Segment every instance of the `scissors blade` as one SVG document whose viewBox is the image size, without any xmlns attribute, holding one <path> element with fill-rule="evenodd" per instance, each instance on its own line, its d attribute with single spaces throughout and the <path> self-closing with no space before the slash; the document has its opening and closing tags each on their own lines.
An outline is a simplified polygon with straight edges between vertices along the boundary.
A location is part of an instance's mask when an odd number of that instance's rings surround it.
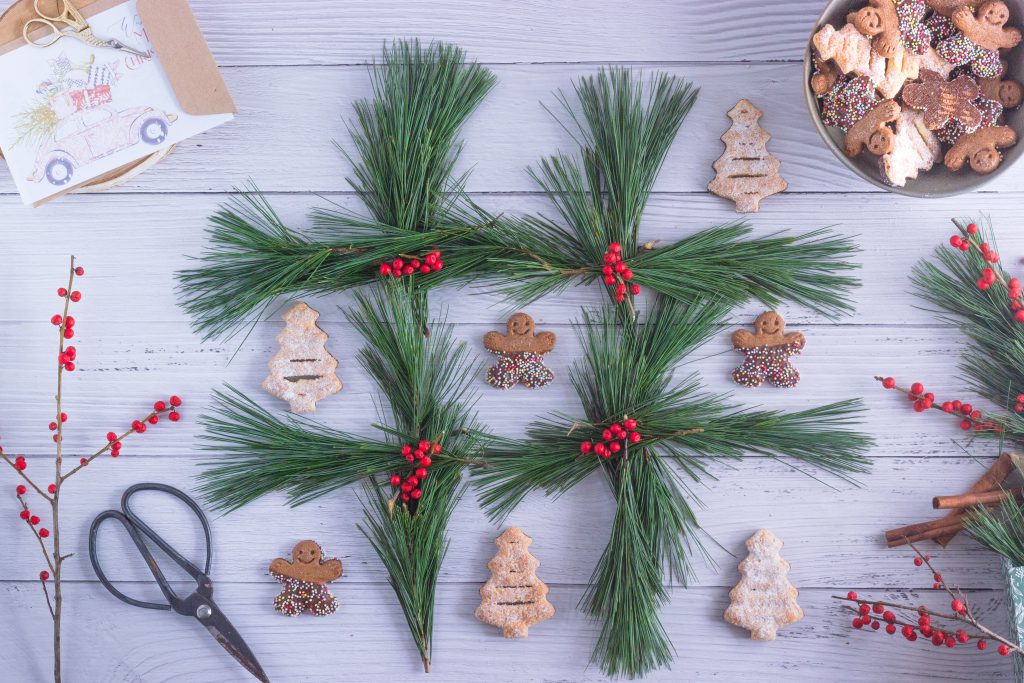
<svg viewBox="0 0 1024 683">
<path fill-rule="evenodd" d="M 208 618 L 201 621 L 218 643 L 238 662 L 257 679 L 263 683 L 269 683 L 269 680 L 250 649 L 220 609 L 211 602 L 213 614 Z"/>
<path fill-rule="evenodd" d="M 106 47 L 127 52 L 143 58 L 149 57 L 148 53 L 142 52 L 127 45 L 116 39 L 108 39 L 110 40 L 103 41 Z"/>
</svg>

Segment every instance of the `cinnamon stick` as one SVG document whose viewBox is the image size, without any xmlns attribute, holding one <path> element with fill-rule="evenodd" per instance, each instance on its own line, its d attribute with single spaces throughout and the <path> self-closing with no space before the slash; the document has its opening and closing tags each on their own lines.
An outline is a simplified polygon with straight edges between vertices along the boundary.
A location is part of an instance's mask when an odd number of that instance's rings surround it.
<svg viewBox="0 0 1024 683">
<path fill-rule="evenodd" d="M 963 519 L 967 513 L 955 513 L 944 517 L 920 523 L 912 524 L 885 532 L 885 538 L 888 548 L 906 544 L 908 541 L 913 542 L 927 538 L 935 538 L 942 535 L 959 531 L 962 527 Z"/>
<path fill-rule="evenodd" d="M 1024 493 L 1024 489 L 1018 489 L 996 490 L 983 493 L 975 493 L 947 496 L 937 496 L 933 498 L 933 509 L 947 509 L 966 508 L 978 505 L 991 505 L 998 504 L 1007 499 L 1019 497 Z"/>
<path fill-rule="evenodd" d="M 983 493 L 998 489 L 1013 469 L 1013 464 L 1010 454 L 1003 452 L 988 471 L 972 486 L 968 493 L 972 494 Z M 934 537 L 935 542 L 944 547 L 957 535 L 955 531 L 951 534 Z M 951 510 L 946 518 L 950 518 L 965 511 L 962 506 Z"/>
</svg>

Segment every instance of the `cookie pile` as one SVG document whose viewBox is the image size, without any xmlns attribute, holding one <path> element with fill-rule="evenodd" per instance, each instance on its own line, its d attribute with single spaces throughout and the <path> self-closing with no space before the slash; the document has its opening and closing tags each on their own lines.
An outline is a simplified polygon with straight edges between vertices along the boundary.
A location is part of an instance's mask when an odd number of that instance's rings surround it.
<svg viewBox="0 0 1024 683">
<path fill-rule="evenodd" d="M 1007 63 L 999 54 L 1021 43 L 1021 31 L 1009 25 L 1010 12 L 1003 0 L 989 0 L 979 4 L 971 0 L 869 0 L 867 5 L 848 15 L 846 24 L 839 29 L 827 24 L 812 36 L 815 69 L 809 84 L 818 98 L 822 123 L 845 131 L 844 152 L 852 158 L 867 153 L 878 156 L 881 175 L 890 185 L 901 186 L 941 162 L 951 171 L 960 171 L 966 164 L 977 173 L 991 173 L 1002 163 L 1002 150 L 1017 143 L 1016 131 L 1004 124 L 1003 112 L 1019 107 L 1024 99 L 1024 86 L 1007 77 Z"/>
</svg>

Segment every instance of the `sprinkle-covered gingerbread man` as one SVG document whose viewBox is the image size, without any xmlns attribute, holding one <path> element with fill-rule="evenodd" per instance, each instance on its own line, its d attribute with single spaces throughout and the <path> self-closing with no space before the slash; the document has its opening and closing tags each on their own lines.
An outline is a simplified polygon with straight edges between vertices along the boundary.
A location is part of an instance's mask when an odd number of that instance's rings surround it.
<svg viewBox="0 0 1024 683">
<path fill-rule="evenodd" d="M 548 386 L 553 380 L 554 374 L 544 365 L 542 355 L 554 349 L 556 337 L 552 332 L 535 333 L 535 323 L 531 316 L 521 311 L 512 315 L 507 322 L 507 334 L 503 335 L 496 331 L 488 332 L 484 338 L 484 345 L 487 350 L 499 356 L 498 362 L 487 371 L 487 382 L 498 389 L 508 389 L 519 383 L 529 388 Z"/>
<path fill-rule="evenodd" d="M 269 571 L 283 586 L 281 593 L 274 600 L 274 609 L 287 616 L 297 616 L 305 611 L 317 616 L 333 614 L 338 608 L 337 598 L 330 593 L 325 584 L 340 577 L 343 570 L 341 561 L 336 559 L 323 560 L 321 547 L 313 540 L 302 540 L 293 548 L 291 561 L 280 558 L 274 559 L 270 566 Z"/>
<path fill-rule="evenodd" d="M 777 312 L 769 311 L 758 316 L 754 322 L 755 333 L 752 334 L 745 330 L 738 330 L 732 334 L 733 347 L 747 356 L 742 365 L 733 371 L 733 380 L 744 387 L 758 387 L 766 380 L 779 387 L 788 388 L 796 386 L 800 378 L 799 372 L 791 365 L 790 358 L 800 353 L 805 344 L 805 337 L 800 333 L 785 333 L 785 321 Z"/>
</svg>

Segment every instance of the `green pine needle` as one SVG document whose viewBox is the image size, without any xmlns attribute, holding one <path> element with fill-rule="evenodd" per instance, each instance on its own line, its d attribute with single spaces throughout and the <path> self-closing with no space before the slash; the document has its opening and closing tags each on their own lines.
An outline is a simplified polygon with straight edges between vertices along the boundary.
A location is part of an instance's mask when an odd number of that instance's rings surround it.
<svg viewBox="0 0 1024 683">
<path fill-rule="evenodd" d="M 972 509 L 971 513 L 965 519 L 965 529 L 984 546 L 1006 559 L 1014 567 L 1024 566 L 1024 505 L 1014 498 L 1006 500 L 996 509 L 980 506 Z"/>
</svg>

